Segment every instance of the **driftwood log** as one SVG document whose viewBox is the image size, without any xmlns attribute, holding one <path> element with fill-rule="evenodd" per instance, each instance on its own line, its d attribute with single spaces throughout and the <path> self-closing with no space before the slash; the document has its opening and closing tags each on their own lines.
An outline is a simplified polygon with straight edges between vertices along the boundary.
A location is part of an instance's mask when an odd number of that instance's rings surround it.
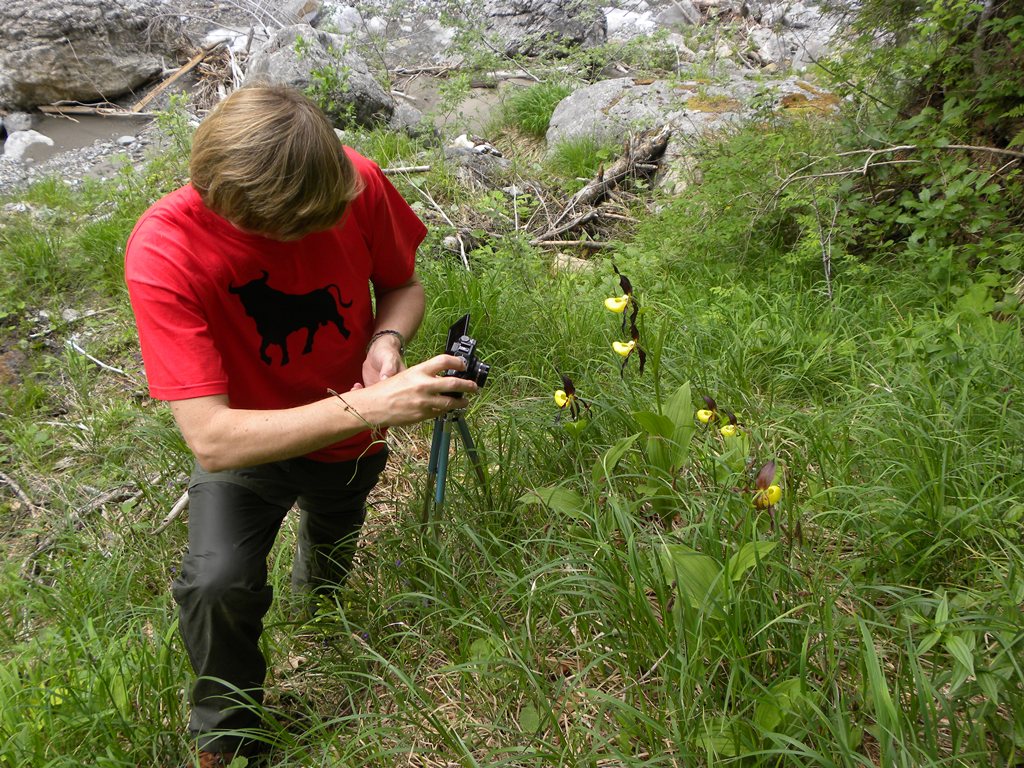
<svg viewBox="0 0 1024 768">
<path fill-rule="evenodd" d="M 550 224 L 548 229 L 532 241 L 534 245 L 551 245 L 558 236 L 578 228 L 602 216 L 602 212 L 596 208 L 613 190 L 632 178 L 653 176 L 659 167 L 672 133 L 670 126 L 664 126 L 659 129 L 652 129 L 630 137 L 625 143 L 622 155 L 607 167 L 600 170 L 596 177 L 574 195 L 558 217 Z"/>
</svg>

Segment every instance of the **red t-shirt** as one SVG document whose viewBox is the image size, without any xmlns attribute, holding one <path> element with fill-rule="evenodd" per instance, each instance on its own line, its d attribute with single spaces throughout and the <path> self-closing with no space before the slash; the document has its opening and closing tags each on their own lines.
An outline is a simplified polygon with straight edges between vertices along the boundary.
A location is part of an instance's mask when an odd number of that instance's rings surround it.
<svg viewBox="0 0 1024 768">
<path fill-rule="evenodd" d="M 366 184 L 363 192 L 350 203 L 342 225 L 287 243 L 243 232 L 207 208 L 190 184 L 156 202 L 140 219 L 130 237 L 126 248 L 126 280 L 136 320 L 150 393 L 156 399 L 177 400 L 227 394 L 230 407 L 245 409 L 283 409 L 307 404 L 328 396 L 328 388 L 345 393 L 359 380 L 373 321 L 370 286 L 381 292 L 403 285 L 413 276 L 415 252 L 427 232 L 423 224 L 375 164 L 346 147 L 347 154 Z M 361 456 L 372 442 L 369 431 L 308 455 L 320 461 L 343 461 Z"/>
</svg>

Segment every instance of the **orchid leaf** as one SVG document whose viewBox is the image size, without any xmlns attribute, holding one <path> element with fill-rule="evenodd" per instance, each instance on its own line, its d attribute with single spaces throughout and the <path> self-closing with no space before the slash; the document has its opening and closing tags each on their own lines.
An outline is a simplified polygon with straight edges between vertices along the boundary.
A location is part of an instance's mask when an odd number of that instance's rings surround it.
<svg viewBox="0 0 1024 768">
<path fill-rule="evenodd" d="M 576 491 L 560 486 L 552 486 L 533 490 L 518 498 L 517 503 L 527 505 L 540 503 L 555 512 L 576 520 L 586 519 L 585 511 L 588 505 L 582 496 Z"/>
<path fill-rule="evenodd" d="M 754 541 L 743 544 L 738 551 L 729 558 L 726 568 L 726 572 L 729 578 L 735 582 L 740 580 L 746 572 L 752 568 L 776 547 L 777 541 Z"/>
</svg>

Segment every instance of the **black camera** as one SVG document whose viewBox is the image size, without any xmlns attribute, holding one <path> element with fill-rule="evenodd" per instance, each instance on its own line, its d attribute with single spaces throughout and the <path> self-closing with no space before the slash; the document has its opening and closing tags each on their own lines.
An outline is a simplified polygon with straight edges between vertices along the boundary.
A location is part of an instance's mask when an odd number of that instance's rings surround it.
<svg viewBox="0 0 1024 768">
<path fill-rule="evenodd" d="M 490 366 L 480 361 L 475 354 L 477 342 L 468 335 L 470 315 L 466 314 L 450 327 L 447 340 L 446 353 L 462 358 L 466 364 L 466 371 L 460 371 L 449 368 L 443 375 L 472 381 L 482 388 L 486 383 L 490 370 Z M 452 397 L 460 397 L 462 393 L 454 392 L 446 392 L 445 394 Z"/>
</svg>

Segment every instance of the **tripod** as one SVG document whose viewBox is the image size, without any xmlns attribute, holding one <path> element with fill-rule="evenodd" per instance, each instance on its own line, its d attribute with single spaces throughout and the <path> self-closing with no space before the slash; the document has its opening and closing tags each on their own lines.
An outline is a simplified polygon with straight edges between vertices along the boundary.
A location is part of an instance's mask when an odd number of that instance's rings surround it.
<svg viewBox="0 0 1024 768">
<path fill-rule="evenodd" d="M 477 449 L 464 418 L 463 411 L 451 411 L 434 419 L 433 431 L 428 464 L 428 478 L 422 520 L 424 524 L 430 523 L 435 513 L 440 511 L 444 503 L 450 446 L 453 426 L 457 431 L 466 449 L 467 455 L 480 483 L 482 488 L 489 497 L 489 487 L 486 472 Z"/>
</svg>

